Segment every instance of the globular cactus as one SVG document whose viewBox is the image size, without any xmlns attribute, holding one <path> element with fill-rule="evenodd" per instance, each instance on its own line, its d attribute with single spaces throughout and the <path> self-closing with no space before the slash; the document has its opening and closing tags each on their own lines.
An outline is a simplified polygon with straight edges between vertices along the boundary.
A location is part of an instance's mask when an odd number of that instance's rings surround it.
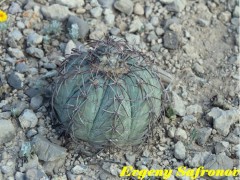
<svg viewBox="0 0 240 180">
<path fill-rule="evenodd" d="M 122 146 L 139 144 L 146 137 L 149 129 L 159 117 L 161 112 L 161 102 L 162 88 L 160 80 L 152 68 L 144 63 L 146 57 L 128 45 L 123 41 L 110 38 L 100 41 L 93 41 L 89 44 L 90 48 L 86 51 L 74 50 L 72 54 L 66 58 L 61 67 L 58 79 L 55 85 L 52 101 L 52 106 L 57 118 L 64 126 L 69 134 L 75 139 L 85 141 L 93 145 L 101 146 L 112 145 Z"/>
</svg>

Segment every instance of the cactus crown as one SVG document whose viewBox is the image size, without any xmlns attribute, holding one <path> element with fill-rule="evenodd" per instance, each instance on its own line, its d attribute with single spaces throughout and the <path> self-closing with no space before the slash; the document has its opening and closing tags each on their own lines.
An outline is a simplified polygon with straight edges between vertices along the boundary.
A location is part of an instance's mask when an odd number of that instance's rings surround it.
<svg viewBox="0 0 240 180">
<path fill-rule="evenodd" d="M 73 138 L 86 141 L 93 145 L 98 145 L 103 146 L 111 144 L 116 144 L 120 146 L 127 145 L 139 144 L 146 135 L 148 128 L 156 121 L 160 114 L 161 110 L 161 99 L 162 89 L 159 77 L 154 72 L 149 66 L 143 66 L 142 64 L 146 57 L 126 44 L 124 41 L 108 38 L 102 41 L 91 41 L 89 44 L 90 47 L 88 51 L 82 51 L 75 49 L 71 55 L 64 61 L 61 67 L 57 83 L 56 84 L 52 102 L 53 108 L 61 123 L 65 126 L 67 131 Z"/>
</svg>

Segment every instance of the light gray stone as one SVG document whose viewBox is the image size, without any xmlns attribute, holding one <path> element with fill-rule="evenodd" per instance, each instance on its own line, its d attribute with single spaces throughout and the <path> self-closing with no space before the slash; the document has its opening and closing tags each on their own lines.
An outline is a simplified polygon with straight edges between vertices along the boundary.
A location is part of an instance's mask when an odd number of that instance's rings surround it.
<svg viewBox="0 0 240 180">
<path fill-rule="evenodd" d="M 21 7 L 18 3 L 14 2 L 12 2 L 10 7 L 9 8 L 8 12 L 11 14 L 15 14 L 20 13 L 22 12 L 22 8 Z"/>
<path fill-rule="evenodd" d="M 34 110 L 36 110 L 41 107 L 41 106 L 43 102 L 43 97 L 41 95 L 37 95 L 37 96 L 32 97 L 30 103 L 30 107 Z"/>
<path fill-rule="evenodd" d="M 143 24 L 146 25 L 144 27 L 146 32 L 154 30 L 155 27 L 149 22 L 145 23 L 147 24 Z"/>
<path fill-rule="evenodd" d="M 127 41 L 130 45 L 136 45 L 140 44 L 140 37 L 141 36 L 130 33 L 127 33 L 125 36 Z"/>
<path fill-rule="evenodd" d="M 222 170 L 232 169 L 233 167 L 233 160 L 227 156 L 223 154 L 215 155 L 213 154 L 209 156 L 206 160 L 204 164 L 204 168 L 209 170 L 213 169 L 211 170 L 224 169 Z M 218 179 L 222 179 L 222 177 L 218 176 L 214 176 L 210 178 Z"/>
<path fill-rule="evenodd" d="M 25 174 L 25 176 L 26 180 L 41 179 L 46 180 L 50 180 L 46 174 L 45 174 L 43 170 L 34 168 L 30 169 L 28 169 Z"/>
<path fill-rule="evenodd" d="M 184 116 L 186 113 L 185 103 L 179 95 L 178 97 L 178 94 L 174 92 L 172 92 L 172 107 L 176 114 L 180 116 Z"/>
<path fill-rule="evenodd" d="M 156 33 L 159 37 L 160 36 L 164 34 L 164 29 L 163 29 L 159 27 L 156 28 Z"/>
<path fill-rule="evenodd" d="M 121 12 L 126 14 L 127 15 L 131 15 L 133 11 L 133 2 L 130 0 L 118 0 L 114 3 L 114 7 Z"/>
<path fill-rule="evenodd" d="M 175 158 L 179 159 L 180 160 L 184 160 L 186 156 L 186 149 L 184 145 L 181 141 L 179 141 L 175 144 L 174 149 L 174 154 Z"/>
<path fill-rule="evenodd" d="M 156 41 L 158 38 L 158 37 L 154 31 L 152 31 L 148 34 L 147 39 L 148 42 Z"/>
<path fill-rule="evenodd" d="M 70 8 L 78 8 L 84 6 L 85 3 L 84 0 L 68 0 L 70 1 L 62 0 L 56 0 L 56 3 L 66 6 Z"/>
<path fill-rule="evenodd" d="M 54 174 L 55 172 L 59 172 L 59 169 L 64 165 L 65 159 L 63 158 L 64 159 L 60 159 L 58 160 L 45 162 L 43 166 L 44 172 L 47 174 Z"/>
<path fill-rule="evenodd" d="M 52 143 L 44 137 L 40 135 L 35 135 L 31 143 L 35 146 L 35 151 L 39 159 L 45 161 L 53 161 L 61 159 L 65 159 L 66 155 L 67 155 L 66 150 L 66 149 L 58 145 Z"/>
<path fill-rule="evenodd" d="M 30 138 L 37 134 L 38 133 L 37 130 L 33 129 L 31 129 L 27 132 L 26 136 L 29 138 Z"/>
<path fill-rule="evenodd" d="M 1 144 L 6 143 L 10 141 L 14 138 L 16 133 L 15 128 L 11 121 L 9 120 L 2 120 L 1 118 L 0 123 L 0 145 L 3 145 Z"/>
<path fill-rule="evenodd" d="M 52 71 L 48 71 L 47 73 L 42 76 L 42 78 L 46 79 L 44 78 L 50 78 L 55 76 L 59 73 L 58 72 L 57 70 L 50 70 Z"/>
<path fill-rule="evenodd" d="M 190 160 L 188 164 L 189 164 L 189 166 L 194 168 L 196 167 L 203 166 L 205 161 L 206 161 L 206 160 L 211 154 L 211 153 L 206 151 L 204 152 L 198 152 L 195 154 L 194 155 L 192 159 Z"/>
<path fill-rule="evenodd" d="M 187 3 L 187 1 L 185 0 L 174 0 L 172 3 L 167 5 L 167 8 L 169 11 L 180 12 L 184 10 Z"/>
<path fill-rule="evenodd" d="M 163 40 L 163 45 L 165 48 L 174 50 L 178 48 L 179 44 L 179 42 L 177 34 L 173 31 L 167 31 L 164 33 Z"/>
<path fill-rule="evenodd" d="M 180 128 L 177 128 L 176 132 L 175 130 L 175 136 L 174 137 L 178 140 L 184 141 L 187 140 L 187 135 L 186 131 Z"/>
<path fill-rule="evenodd" d="M 3 165 L 2 167 L 1 165 L 1 170 L 3 174 L 12 175 L 14 170 L 13 169 L 13 168 L 7 165 Z"/>
<path fill-rule="evenodd" d="M 193 115 L 187 115 L 182 118 L 182 122 L 180 123 L 180 127 L 185 127 L 183 128 L 188 129 L 188 127 L 189 127 L 193 124 L 197 122 L 196 116 L 195 118 Z"/>
<path fill-rule="evenodd" d="M 30 109 L 25 109 L 22 114 L 19 118 L 19 122 L 20 122 L 22 128 L 26 129 L 27 128 L 32 128 L 36 126 L 38 122 L 38 119 L 35 113 Z"/>
<path fill-rule="evenodd" d="M 24 180 L 25 178 L 25 174 L 21 172 L 17 171 L 15 174 L 15 176 L 14 176 L 16 180 Z"/>
<path fill-rule="evenodd" d="M 210 25 L 210 21 L 200 18 L 195 22 L 200 26 L 202 27 L 206 27 Z"/>
<path fill-rule="evenodd" d="M 50 6 L 43 6 L 41 9 L 42 14 L 48 19 L 58 20 L 59 21 L 63 21 L 67 19 L 70 15 L 72 15 L 74 14 L 70 12 L 68 8 L 68 7 L 57 4 L 54 4 Z"/>
<path fill-rule="evenodd" d="M 30 33 L 27 37 L 27 43 L 29 46 L 32 45 L 36 45 L 42 43 L 43 39 L 43 36 L 38 34 L 34 32 L 32 33 Z"/>
<path fill-rule="evenodd" d="M 28 65 L 27 64 L 23 62 L 24 63 L 17 63 L 15 68 L 17 72 L 22 73 L 24 73 L 28 71 Z"/>
<path fill-rule="evenodd" d="M 75 166 L 71 169 L 71 172 L 76 175 L 82 174 L 82 173 L 86 172 L 87 168 L 86 166 L 81 165 L 77 165 Z"/>
<path fill-rule="evenodd" d="M 13 39 L 15 38 L 9 37 L 8 37 L 7 41 L 8 45 L 12 48 L 17 48 L 18 47 L 17 42 Z"/>
<path fill-rule="evenodd" d="M 18 100 L 20 101 L 15 101 L 12 105 L 12 115 L 13 115 L 17 117 L 26 109 L 30 106 L 29 105 L 26 101 L 22 101 Z"/>
<path fill-rule="evenodd" d="M 230 132 L 228 136 L 227 136 L 225 140 L 234 144 L 238 144 L 239 142 L 239 135 L 233 134 L 235 133 Z"/>
<path fill-rule="evenodd" d="M 44 53 L 43 50 L 35 47 L 30 47 L 26 49 L 26 52 L 30 55 L 32 56 L 40 59 L 44 57 Z"/>
<path fill-rule="evenodd" d="M 134 13 L 134 14 L 139 15 L 144 15 L 144 10 L 143 6 L 139 3 L 137 2 L 134 7 L 134 11 L 133 9 Z"/>
<path fill-rule="evenodd" d="M 233 148 L 234 153 L 235 151 L 236 157 L 240 158 L 240 144 L 237 144 L 239 145 L 235 145 Z"/>
<path fill-rule="evenodd" d="M 76 44 L 71 40 L 69 40 L 65 48 L 65 55 L 70 55 L 72 53 L 72 49 L 76 48 Z"/>
<path fill-rule="evenodd" d="M 11 73 L 8 77 L 7 81 L 9 85 L 15 89 L 22 89 L 24 84 L 23 82 L 24 78 L 24 75 L 16 72 L 12 72 L 14 73 Z"/>
<path fill-rule="evenodd" d="M 176 127 L 172 126 L 174 127 L 170 127 L 168 130 L 168 135 L 170 138 L 174 138 L 176 129 Z"/>
<path fill-rule="evenodd" d="M 13 56 L 11 57 L 15 57 L 19 59 L 20 59 L 25 57 L 23 53 L 20 49 L 16 48 L 13 48 L 9 47 L 8 50 L 9 55 Z"/>
<path fill-rule="evenodd" d="M 235 8 L 233 14 L 234 17 L 239 17 L 240 15 L 240 7 L 239 6 L 235 6 Z"/>
<path fill-rule="evenodd" d="M 221 12 L 218 17 L 218 18 L 221 22 L 226 23 L 230 21 L 231 19 L 231 13 L 228 11 L 224 11 L 226 12 Z"/>
<path fill-rule="evenodd" d="M 227 136 L 229 133 L 231 125 L 236 122 L 239 121 L 239 114 L 240 114 L 239 110 L 235 109 L 225 111 L 217 107 L 218 108 L 212 108 L 208 115 L 209 116 L 213 118 L 213 124 L 214 128 L 218 131 L 218 133 L 224 136 Z"/>
<path fill-rule="evenodd" d="M 152 13 L 153 9 L 152 11 L 152 7 L 148 6 L 146 6 L 145 9 L 145 17 L 148 18 L 149 18 Z"/>
<path fill-rule="evenodd" d="M 20 29 L 24 29 L 25 28 L 25 24 L 23 22 L 19 21 L 17 21 L 17 27 Z"/>
<path fill-rule="evenodd" d="M 112 10 L 110 9 L 105 9 L 104 14 L 104 18 L 107 24 L 109 25 L 113 25 L 115 22 L 115 16 Z"/>
<path fill-rule="evenodd" d="M 200 75 L 204 74 L 205 71 L 204 70 L 203 66 L 198 63 L 195 63 L 193 66 L 193 68 L 194 72 L 198 75 Z"/>
<path fill-rule="evenodd" d="M 200 105 L 196 104 L 192 105 L 191 105 L 186 108 L 186 114 L 191 115 L 196 114 L 200 114 L 204 111 L 202 111 L 202 107 Z"/>
<path fill-rule="evenodd" d="M 218 154 L 219 154 L 225 151 L 225 149 L 226 151 L 229 145 L 229 142 L 223 141 L 219 141 L 221 142 L 217 142 L 214 148 L 215 148 L 215 153 Z"/>
<path fill-rule="evenodd" d="M 159 20 L 158 16 L 153 16 L 150 21 L 153 26 L 159 26 Z"/>
<path fill-rule="evenodd" d="M 99 6 L 95 7 L 90 10 L 91 15 L 95 18 L 97 18 L 101 16 L 103 11 L 103 9 Z"/>
<path fill-rule="evenodd" d="M 174 0 L 160 0 L 161 3 L 166 4 L 170 4 L 174 2 Z"/>
<path fill-rule="evenodd" d="M 113 3 L 114 5 L 115 0 L 98 0 L 98 2 L 103 8 L 107 8 L 112 9 Z"/>
<path fill-rule="evenodd" d="M 139 31 L 143 30 L 144 26 L 144 25 L 138 17 L 135 17 L 133 21 L 132 21 L 130 25 L 129 30 L 130 33 Z"/>
<path fill-rule="evenodd" d="M 110 31 L 111 34 L 116 36 L 117 35 L 120 33 L 120 29 L 115 27 L 113 27 Z"/>
<path fill-rule="evenodd" d="M 198 130 L 197 131 L 197 136 L 196 141 L 198 144 L 202 146 L 206 144 L 204 143 L 206 143 L 208 139 L 211 134 L 212 130 L 212 128 L 207 127 L 203 127 L 205 128 L 202 128 Z"/>
<path fill-rule="evenodd" d="M 57 65 L 56 67 L 56 64 L 52 63 L 45 63 L 44 62 L 43 67 L 49 70 L 56 69 Z"/>
<path fill-rule="evenodd" d="M 150 155 L 150 151 L 147 149 L 144 150 L 142 155 L 144 156 L 142 157 L 149 157 Z"/>
<path fill-rule="evenodd" d="M 11 32 L 10 32 L 8 36 L 11 37 L 16 41 L 18 41 L 22 39 L 23 37 L 22 33 L 17 29 L 15 29 Z"/>
<path fill-rule="evenodd" d="M 132 153 L 126 153 L 125 156 L 126 160 L 131 164 L 134 164 L 136 159 L 136 155 Z"/>
</svg>

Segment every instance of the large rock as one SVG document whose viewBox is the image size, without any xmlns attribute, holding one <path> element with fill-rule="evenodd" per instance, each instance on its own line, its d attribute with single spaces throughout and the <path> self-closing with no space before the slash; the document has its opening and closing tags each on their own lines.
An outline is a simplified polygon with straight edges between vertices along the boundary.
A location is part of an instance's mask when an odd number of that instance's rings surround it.
<svg viewBox="0 0 240 180">
<path fill-rule="evenodd" d="M 204 164 L 205 169 L 212 170 L 216 170 L 220 169 L 224 170 L 233 169 L 233 160 L 227 156 L 223 154 L 220 154 L 218 155 L 213 154 L 209 156 L 206 160 Z M 218 176 L 214 176 L 210 178 L 218 179 L 222 179 L 223 177 Z"/>
<path fill-rule="evenodd" d="M 210 109 L 212 110 L 208 113 L 208 117 L 209 116 L 213 118 L 213 124 L 214 128 L 218 131 L 218 133 L 224 136 L 226 136 L 228 135 L 230 130 L 230 126 L 236 122 L 239 121 L 239 114 L 240 114 L 239 110 L 235 109 L 225 111 L 217 107 L 217 108 Z"/>
<path fill-rule="evenodd" d="M 188 164 L 189 164 L 189 166 L 194 168 L 196 167 L 203 166 L 205 161 L 206 161 L 211 154 L 211 153 L 206 151 L 204 152 L 199 152 L 195 154 L 194 155 L 192 159 L 190 160 Z"/>
<path fill-rule="evenodd" d="M 0 120 L 0 145 L 3 145 L 1 144 L 6 143 L 12 140 L 15 136 L 15 128 L 11 121 L 9 120 Z"/>
<path fill-rule="evenodd" d="M 130 0 L 118 0 L 114 3 L 114 7 L 121 12 L 127 14 L 127 15 L 131 15 L 133 11 L 133 2 Z"/>
<path fill-rule="evenodd" d="M 35 149 L 36 154 L 37 154 L 39 159 L 47 162 L 50 161 L 54 161 L 62 159 L 65 159 L 66 155 L 67 155 L 66 150 L 66 149 L 58 145 L 52 143 L 44 137 L 40 135 L 36 135 L 31 142 Z"/>
<path fill-rule="evenodd" d="M 43 6 L 41 9 L 41 11 L 45 18 L 50 19 L 61 21 L 63 21 L 69 17 L 69 16 L 73 14 L 69 11 L 68 7 L 57 4 L 54 4 L 50 6 Z"/>
</svg>

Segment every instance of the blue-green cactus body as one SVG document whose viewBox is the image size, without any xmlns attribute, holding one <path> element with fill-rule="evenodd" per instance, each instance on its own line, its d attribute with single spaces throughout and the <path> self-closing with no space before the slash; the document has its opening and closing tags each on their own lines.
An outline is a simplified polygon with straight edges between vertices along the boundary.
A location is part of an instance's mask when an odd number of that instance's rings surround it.
<svg viewBox="0 0 240 180">
<path fill-rule="evenodd" d="M 150 126 L 160 116 L 161 108 L 161 99 L 162 89 L 159 78 L 149 67 L 139 65 L 134 53 L 126 51 L 124 44 L 120 44 L 124 50 L 116 51 L 119 42 L 112 41 L 110 45 L 109 42 L 101 42 L 95 50 L 77 55 L 71 55 L 67 60 L 63 66 L 59 80 L 56 86 L 53 98 L 53 107 L 57 115 L 59 120 L 73 137 L 77 139 L 86 141 L 94 145 L 105 145 L 114 144 L 119 146 L 128 145 L 139 144 L 145 136 Z M 110 54 L 110 56 L 116 58 L 115 64 L 106 60 L 106 63 L 102 60 L 106 54 Z M 111 48 L 99 53 L 98 49 L 106 46 L 112 45 Z"/>
</svg>

